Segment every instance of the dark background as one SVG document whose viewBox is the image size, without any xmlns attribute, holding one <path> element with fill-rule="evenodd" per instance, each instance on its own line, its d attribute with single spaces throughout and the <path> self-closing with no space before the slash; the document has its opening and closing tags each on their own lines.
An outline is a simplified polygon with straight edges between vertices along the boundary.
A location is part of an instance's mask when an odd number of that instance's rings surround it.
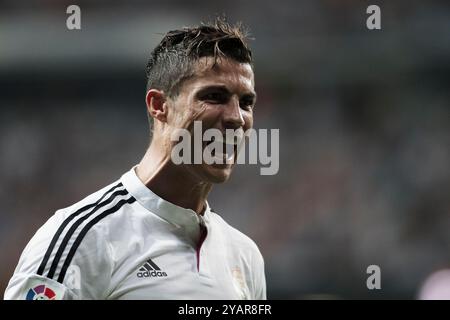
<svg viewBox="0 0 450 320">
<path fill-rule="evenodd" d="M 151 50 L 168 30 L 196 24 L 224 12 L 231 22 L 242 20 L 252 31 L 258 101 L 255 111 L 256 128 L 280 128 L 280 170 L 276 176 L 261 176 L 256 165 L 239 165 L 230 182 L 213 189 L 209 202 L 228 222 L 253 238 L 265 257 L 269 298 L 417 298 L 424 280 L 433 272 L 450 267 L 450 90 L 450 7 L 447 1 L 236 1 L 55 1 L 0 0 L 0 293 L 4 291 L 25 245 L 37 229 L 59 208 L 68 206 L 116 179 L 140 160 L 148 144 L 148 131 L 145 107 L 145 64 Z M 366 267 L 372 264 L 380 265 L 382 290 L 369 291 L 366 286 Z M 81 30 L 68 31 L 66 27 L 66 7 L 77 3 L 81 8 Z M 382 29 L 371 31 L 366 28 L 366 9 L 369 4 L 380 5 Z"/>
</svg>

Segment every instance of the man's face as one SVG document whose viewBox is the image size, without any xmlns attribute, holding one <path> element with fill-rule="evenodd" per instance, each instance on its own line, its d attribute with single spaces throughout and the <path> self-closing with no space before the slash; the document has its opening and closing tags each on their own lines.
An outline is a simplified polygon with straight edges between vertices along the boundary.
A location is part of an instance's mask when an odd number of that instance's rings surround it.
<svg viewBox="0 0 450 320">
<path fill-rule="evenodd" d="M 244 132 L 253 127 L 253 109 L 256 98 L 254 87 L 254 75 L 251 66 L 246 63 L 239 63 L 229 59 L 218 59 L 213 68 L 214 61 L 212 57 L 204 57 L 197 62 L 195 75 L 182 83 L 177 96 L 169 100 L 170 110 L 167 121 L 170 128 L 186 128 L 193 134 L 194 121 L 202 121 L 202 131 L 213 128 L 217 129 L 223 134 L 225 142 L 225 133 L 227 129 L 240 130 Z M 206 164 L 203 160 L 202 164 L 182 164 L 183 169 L 187 170 L 202 182 L 217 183 L 227 181 L 235 164 L 232 158 L 232 163 L 214 164 Z M 208 142 L 202 142 L 202 151 L 207 146 Z"/>
</svg>

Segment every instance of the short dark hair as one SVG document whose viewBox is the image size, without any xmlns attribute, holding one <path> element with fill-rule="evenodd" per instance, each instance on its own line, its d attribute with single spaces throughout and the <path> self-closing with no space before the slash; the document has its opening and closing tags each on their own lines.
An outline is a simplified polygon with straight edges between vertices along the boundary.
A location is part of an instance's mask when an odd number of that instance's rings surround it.
<svg viewBox="0 0 450 320">
<path fill-rule="evenodd" d="M 213 23 L 203 23 L 199 26 L 191 28 L 185 28 L 178 30 L 169 31 L 155 48 L 152 52 L 146 67 L 147 81 L 147 90 L 154 89 L 162 90 L 168 97 L 174 97 L 179 93 L 179 89 L 182 82 L 194 74 L 194 64 L 200 57 L 214 57 L 216 62 L 218 57 L 224 57 L 229 58 L 241 63 L 248 63 L 252 65 L 252 53 L 248 45 L 248 33 L 241 23 L 233 25 L 229 24 L 224 17 L 217 17 Z M 149 115 L 150 126 L 152 126 L 152 119 Z"/>
</svg>

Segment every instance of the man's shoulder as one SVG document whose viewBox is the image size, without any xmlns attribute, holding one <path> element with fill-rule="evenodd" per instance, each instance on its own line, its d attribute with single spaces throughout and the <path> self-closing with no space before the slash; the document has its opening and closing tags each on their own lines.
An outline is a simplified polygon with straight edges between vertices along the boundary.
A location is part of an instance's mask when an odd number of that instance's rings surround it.
<svg viewBox="0 0 450 320">
<path fill-rule="evenodd" d="M 106 215 L 113 212 L 122 199 L 126 199 L 130 197 L 119 181 L 117 181 L 89 195 L 71 206 L 57 210 L 37 231 L 27 245 L 22 254 L 16 271 L 18 275 L 45 277 L 63 283 L 67 272 L 74 265 L 82 269 L 85 274 L 91 274 L 93 278 L 99 277 L 95 270 L 90 270 L 91 266 L 101 266 L 101 270 L 108 270 L 110 263 L 107 239 L 108 230 L 102 227 L 96 229 L 97 223 Z"/>
<path fill-rule="evenodd" d="M 135 200 L 122 183 L 120 178 L 117 180 L 86 196 L 85 197 L 69 206 L 59 209 L 56 213 L 65 218 L 71 216 L 77 218 L 89 218 L 98 216 L 100 214 L 109 214 L 120 210 L 124 204 L 134 202 Z"/>
<path fill-rule="evenodd" d="M 105 186 L 100 188 L 68 206 L 62 208 L 56 211 L 63 215 L 68 215 L 79 212 L 86 211 L 107 202 L 112 202 L 113 199 L 119 196 L 126 194 L 127 192 L 119 179 Z"/>
<path fill-rule="evenodd" d="M 69 206 L 57 209 L 37 231 L 30 242 L 27 247 L 37 243 L 40 244 L 38 252 L 44 249 L 53 238 L 56 240 L 60 238 L 68 237 L 71 229 L 75 232 L 76 227 L 80 226 L 84 226 L 84 222 L 89 216 L 94 214 L 94 210 L 99 206 L 103 204 L 103 201 L 108 201 L 108 195 L 112 195 L 116 191 L 124 189 L 123 186 L 121 189 L 120 181 L 116 181 L 92 193 Z M 41 248 L 41 244 L 45 246 Z"/>
<path fill-rule="evenodd" d="M 46 222 L 42 228 L 48 233 L 55 233 L 68 238 L 77 238 L 83 240 L 82 244 L 86 244 L 85 238 L 94 240 L 102 238 L 102 243 L 108 240 L 107 236 L 112 231 L 121 229 L 122 222 L 124 216 L 123 212 L 129 213 L 130 206 L 126 205 L 135 202 L 134 198 L 126 189 L 119 179 L 86 196 L 82 199 L 69 206 L 57 210 L 53 216 Z"/>
</svg>

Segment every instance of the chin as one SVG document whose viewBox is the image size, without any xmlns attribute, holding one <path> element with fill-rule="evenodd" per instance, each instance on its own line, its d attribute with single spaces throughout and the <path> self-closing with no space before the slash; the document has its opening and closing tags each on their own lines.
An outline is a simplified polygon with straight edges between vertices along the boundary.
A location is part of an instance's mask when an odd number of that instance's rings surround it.
<svg viewBox="0 0 450 320">
<path fill-rule="evenodd" d="M 202 175 L 204 178 L 206 182 L 215 183 L 213 184 L 218 184 L 226 182 L 230 178 L 232 170 L 232 167 L 225 167 L 210 165 L 206 165 L 203 169 Z"/>
</svg>

